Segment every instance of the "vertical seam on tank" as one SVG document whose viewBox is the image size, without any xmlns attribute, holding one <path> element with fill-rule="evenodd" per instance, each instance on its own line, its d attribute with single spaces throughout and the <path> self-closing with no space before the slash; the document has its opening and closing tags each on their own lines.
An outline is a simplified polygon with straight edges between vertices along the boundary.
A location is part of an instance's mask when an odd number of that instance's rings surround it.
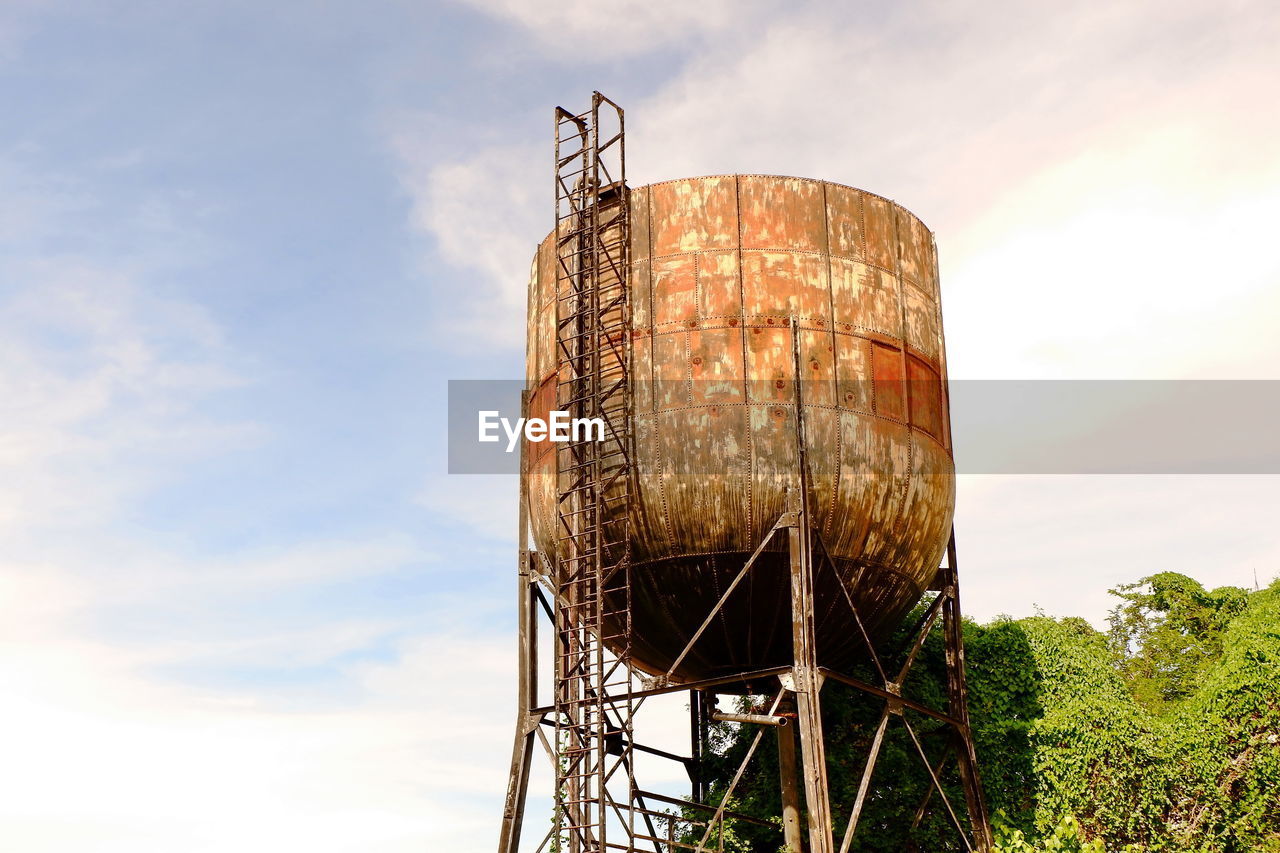
<svg viewBox="0 0 1280 853">
<path fill-rule="evenodd" d="M 893 527 L 895 532 L 902 526 L 914 471 L 915 440 L 912 419 L 907 336 L 906 285 L 902 275 L 902 244 L 899 226 L 899 205 L 890 201 L 891 206 L 893 227 L 895 276 L 897 285 L 900 320 L 902 379 L 905 406 L 904 417 L 908 441 L 908 465 L 902 493 Z"/>
<path fill-rule="evenodd" d="M 725 639 L 725 645 L 731 659 L 736 667 L 737 656 L 734 652 L 734 646 L 725 614 L 725 608 L 721 606 L 718 610 L 718 620 Z M 710 569 L 709 576 L 716 601 L 720 599 L 723 594 L 720 587 L 716 557 L 713 553 L 708 559 Z"/>
<path fill-rule="evenodd" d="M 698 321 L 699 326 L 704 316 L 702 308 L 701 267 L 701 261 L 702 251 L 693 252 L 694 268 L 695 288 L 694 319 Z"/>
<path fill-rule="evenodd" d="M 666 461 L 662 453 L 661 442 L 658 433 L 662 426 L 661 421 L 655 418 L 658 428 L 654 432 L 654 455 L 658 464 L 658 485 L 662 512 L 664 532 L 667 542 L 668 555 L 674 552 L 674 537 L 671 527 L 666 490 L 666 476 L 667 470 Z"/>
<path fill-rule="evenodd" d="M 832 371 L 831 378 L 833 397 L 836 403 L 836 410 L 833 415 L 835 419 L 836 451 L 831 483 L 831 499 L 823 529 L 823 536 L 829 539 L 834 522 L 840 483 L 841 457 L 842 416 L 839 410 L 836 343 L 836 316 L 831 259 L 830 221 L 827 182 L 821 182 L 822 191 L 827 289 L 830 310 L 830 328 L 829 333 Z"/>
<path fill-rule="evenodd" d="M 843 423 L 844 413 L 838 409 L 834 412 L 835 421 L 836 441 L 835 463 L 832 480 L 831 500 L 826 523 L 823 536 L 830 540 L 831 533 L 838 504 L 838 496 L 842 479 L 843 451 Z"/>
<path fill-rule="evenodd" d="M 867 364 L 867 372 L 870 377 L 870 408 L 873 415 L 878 413 L 878 406 L 875 379 L 874 345 L 868 340 L 866 345 L 861 345 Z M 865 206 L 865 192 L 857 190 L 858 203 L 859 237 L 861 244 L 860 259 L 865 272 L 868 266 Z M 859 290 L 861 290 L 863 279 L 860 275 L 859 280 Z"/>
<path fill-rule="evenodd" d="M 653 438 L 654 454 L 658 467 L 657 473 L 658 487 L 663 523 L 663 532 L 666 538 L 668 555 L 675 551 L 674 538 L 669 515 L 666 491 L 666 470 L 661 448 L 661 436 L 662 422 L 658 416 L 656 405 L 656 387 L 653 381 L 653 372 L 656 362 L 656 325 L 651 325 L 649 331 L 651 339 L 650 350 L 650 364 L 651 392 L 654 396 L 653 428 Z M 651 322 L 655 317 L 653 274 L 653 213 L 652 194 L 650 190 L 648 209 L 649 228 L 648 226 L 650 264 L 649 289 L 650 316 Z"/>
<path fill-rule="evenodd" d="M 737 238 L 737 260 L 739 291 L 739 309 L 744 321 L 741 325 L 743 362 L 742 361 L 744 401 L 747 403 L 745 412 L 747 421 L 745 425 L 746 447 L 746 485 L 748 542 L 746 550 L 754 550 L 755 528 L 753 495 L 754 469 L 754 443 L 752 437 L 753 408 L 750 393 L 749 366 L 745 303 L 744 262 L 742 246 L 742 217 L 740 191 L 740 175 L 734 175 L 735 189 L 735 211 Z"/>
<path fill-rule="evenodd" d="M 868 261 L 865 207 L 866 192 L 859 190 L 857 191 L 859 206 L 858 204 L 859 226 L 859 239 L 861 243 L 861 260 L 865 265 Z"/>
<path fill-rule="evenodd" d="M 650 438 L 653 444 L 654 457 L 659 460 L 657 474 L 660 502 L 665 500 L 661 486 L 663 474 L 658 450 L 660 425 L 656 416 L 656 385 L 654 379 L 654 373 L 656 358 L 656 343 L 653 299 L 654 277 L 653 222 L 652 210 L 653 202 L 651 188 L 646 188 L 645 209 L 647 249 L 647 285 L 645 297 L 649 327 L 646 332 L 650 339 L 648 347 L 648 374 L 646 378 L 648 385 L 649 410 L 646 414 L 651 423 Z M 668 551 L 671 546 L 668 538 Z"/>
<path fill-rule="evenodd" d="M 950 407 L 949 380 L 947 368 L 946 351 L 941 308 L 940 275 L 936 238 L 930 230 L 929 235 L 933 251 L 932 264 L 930 271 L 933 284 L 932 291 L 937 328 L 938 364 L 940 374 L 941 400 L 944 415 L 942 425 L 945 434 L 941 437 L 945 452 L 954 460 L 954 453 L 952 445 Z"/>
<path fill-rule="evenodd" d="M 859 339 L 863 354 L 866 360 L 870 386 L 870 409 L 873 416 L 879 417 L 876 384 L 876 374 L 874 356 L 875 344 L 867 339 Z"/>
<path fill-rule="evenodd" d="M 652 191 L 650 187 L 647 191 L 646 209 L 648 246 L 648 286 L 647 290 L 649 330 L 651 340 L 650 345 L 650 379 L 652 388 L 654 356 L 656 349 L 656 307 L 654 303 L 654 247 L 653 238 Z"/>
<path fill-rule="evenodd" d="M 526 298 L 526 323 L 528 320 L 530 301 L 532 305 L 533 326 L 534 332 L 531 339 L 532 347 L 532 371 L 529 370 L 529 352 L 526 353 L 526 375 L 524 385 L 525 390 L 531 390 L 531 380 L 529 375 L 531 371 L 535 376 L 538 372 L 538 356 L 539 331 L 540 287 L 541 249 L 539 244 L 539 248 L 535 253 L 532 281 L 532 299 L 527 291 Z"/>
<path fill-rule="evenodd" d="M 700 300 L 699 295 L 700 257 L 698 252 L 694 254 L 695 300 L 694 309 L 695 319 L 687 322 L 684 334 L 686 397 L 686 403 L 691 406 L 694 401 L 693 389 L 692 352 L 691 338 L 693 333 L 692 329 L 698 321 Z"/>
</svg>

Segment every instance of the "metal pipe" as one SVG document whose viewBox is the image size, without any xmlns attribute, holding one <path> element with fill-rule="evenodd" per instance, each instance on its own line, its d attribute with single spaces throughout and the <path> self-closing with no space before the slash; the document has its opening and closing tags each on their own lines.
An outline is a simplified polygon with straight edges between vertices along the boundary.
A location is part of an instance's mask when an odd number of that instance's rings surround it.
<svg viewBox="0 0 1280 853">
<path fill-rule="evenodd" d="M 784 850 L 788 853 L 804 853 L 801 824 L 801 799 L 795 734 L 788 728 L 779 728 L 777 732 L 784 839 Z M 794 702 L 789 699 L 784 699 L 784 713 L 794 710 Z"/>
<path fill-rule="evenodd" d="M 782 727 L 790 724 L 787 716 L 768 714 L 742 714 L 736 713 L 714 712 L 710 717 L 714 720 L 720 722 L 732 722 Z"/>
</svg>

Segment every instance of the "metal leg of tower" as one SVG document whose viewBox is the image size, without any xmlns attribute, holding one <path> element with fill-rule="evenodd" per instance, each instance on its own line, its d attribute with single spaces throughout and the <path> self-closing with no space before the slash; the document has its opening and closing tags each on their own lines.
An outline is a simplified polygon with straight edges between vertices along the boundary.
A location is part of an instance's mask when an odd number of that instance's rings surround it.
<svg viewBox="0 0 1280 853">
<path fill-rule="evenodd" d="M 822 678 L 817 668 L 813 586 L 813 563 L 810 543 L 810 532 L 804 489 L 790 491 L 791 526 L 788 531 L 790 562 L 794 662 L 788 685 L 795 695 L 803 764 L 802 770 L 809 827 L 810 853 L 833 853 L 832 828 L 820 699 Z"/>
<path fill-rule="evenodd" d="M 528 481 L 524 471 L 525 457 L 523 445 L 520 452 L 520 475 L 518 519 L 518 538 L 519 548 L 517 587 L 518 639 L 518 668 L 517 717 L 510 771 L 498 848 L 499 853 L 518 853 L 528 788 L 531 761 L 541 716 L 533 711 L 537 694 L 537 630 L 539 599 L 533 580 L 532 554 L 528 549 Z M 529 408 L 529 392 L 523 392 L 521 417 L 527 417 Z"/>
<path fill-rule="evenodd" d="M 528 569 L 529 555 L 526 550 L 521 556 L 522 570 L 519 577 L 519 695 L 515 737 L 498 849 L 499 853 L 518 853 L 528 788 L 530 769 L 539 720 L 539 716 L 531 712 L 536 675 L 536 614 L 533 609 L 538 606 L 532 591 Z"/>
<path fill-rule="evenodd" d="M 791 726 L 781 726 L 777 728 L 784 849 L 789 853 L 803 853 L 803 844 L 801 832 L 800 809 L 801 800 L 798 782 L 798 768 L 796 750 L 795 734 Z M 785 699 L 779 710 L 783 714 L 794 713 L 795 707 L 794 702 Z"/>
<path fill-rule="evenodd" d="M 982 853 L 988 852 L 993 842 L 986 803 L 978 775 L 976 752 L 969 722 L 961 614 L 959 596 L 959 579 L 954 528 L 949 539 L 947 553 L 947 575 L 944 579 L 946 601 L 943 606 L 943 619 L 948 680 L 948 701 L 950 714 L 960 720 L 960 725 L 955 727 L 956 749 L 960 776 L 965 793 L 966 803 L 977 848 Z"/>
<path fill-rule="evenodd" d="M 689 691 L 690 701 L 689 707 L 690 715 L 690 760 L 687 766 L 691 784 L 691 799 L 695 804 L 704 802 L 703 783 L 703 771 L 704 751 L 706 743 L 706 715 L 703 704 L 707 701 L 703 691 L 694 689 Z"/>
<path fill-rule="evenodd" d="M 985 802 L 978 777 L 976 755 L 968 719 L 964 669 L 963 643 L 953 535 L 948 550 L 948 565 L 940 570 L 935 587 L 938 596 L 916 624 L 904 649 L 905 659 L 890 681 L 877 651 L 871 644 L 852 598 L 846 595 L 854 624 L 865 641 L 873 665 L 884 680 L 883 686 L 876 686 L 824 668 L 820 672 L 857 689 L 885 700 L 886 704 L 868 755 L 853 808 L 840 848 L 840 853 L 847 853 L 857 828 L 887 724 L 893 715 L 901 720 L 930 777 L 932 785 L 918 808 L 912 829 L 918 825 L 926 813 L 931 796 L 936 792 L 949 818 L 959 832 L 966 849 L 986 853 L 991 849 L 992 839 Z M 949 756 L 945 755 L 935 764 L 930 762 L 905 714 L 906 709 L 917 712 L 949 725 L 970 821 L 970 832 L 966 833 L 939 780 L 939 774 Z M 947 713 L 939 712 L 903 696 L 901 690 L 925 641 L 940 617 L 943 623 L 948 701 Z M 822 563 L 833 572 L 837 569 L 819 537 L 815 537 Z"/>
</svg>

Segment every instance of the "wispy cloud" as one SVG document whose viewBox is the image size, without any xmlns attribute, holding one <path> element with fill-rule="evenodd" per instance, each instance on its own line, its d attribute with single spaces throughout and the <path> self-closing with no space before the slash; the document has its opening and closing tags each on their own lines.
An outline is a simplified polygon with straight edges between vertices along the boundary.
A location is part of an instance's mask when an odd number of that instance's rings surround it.
<svg viewBox="0 0 1280 853">
<path fill-rule="evenodd" d="M 223 357 L 216 330 L 198 306 L 148 294 L 132 271 L 103 267 L 82 259 L 6 262 L 4 272 L 14 286 L 0 308 L 0 463 L 7 474 L 0 488 L 0 533 L 31 533 L 31 526 L 67 526 L 76 522 L 104 521 L 121 508 L 119 501 L 133 490 L 160 477 L 176 459 L 254 440 L 257 429 L 251 422 L 216 422 L 199 412 L 202 398 L 245 381 Z"/>
<path fill-rule="evenodd" d="M 583 0 L 547 4 L 532 0 L 454 0 L 479 11 L 502 23 L 517 27 L 521 34 L 534 38 L 539 47 L 549 55 L 565 62 L 606 61 L 645 52 L 660 47 L 667 49 L 704 36 L 740 26 L 764 4 L 756 2 L 731 2 L 727 0 L 706 0 L 697 4 L 677 0 L 622 0 L 607 4 Z"/>
<path fill-rule="evenodd" d="M 766 10 L 718 31 L 695 51 L 684 52 L 646 96 L 628 101 L 629 167 L 634 182 L 729 171 L 770 172 L 830 178 L 893 196 L 923 216 L 939 235 L 951 371 L 959 378 L 1274 378 L 1280 354 L 1266 324 L 1280 307 L 1275 287 L 1280 271 L 1265 231 L 1280 215 L 1280 159 L 1270 142 L 1280 131 L 1280 118 L 1256 107 L 1273 96 L 1280 15 L 1267 4 L 1242 0 L 1227 9 L 1208 3 L 1060 4 L 1052 9 L 1009 3 L 928 3 L 856 14 L 813 3 L 772 15 Z M 533 143 L 494 147 L 436 163 L 414 189 L 416 225 L 485 280 L 470 310 L 501 304 L 498 343 L 517 347 L 529 256 L 545 228 L 546 147 Z M 1096 560 L 1107 560 L 1107 543 L 1160 536 L 1161 518 L 1125 530 L 1121 512 L 1099 516 L 1073 497 L 1069 517 L 1091 526 Z M 1171 507 L 1190 504 L 1197 485 L 1189 479 L 1131 488 L 1113 478 L 1097 488 L 1117 505 L 1151 502 L 1146 488 L 1168 488 Z M 1062 587 L 1055 601 L 1099 617 L 1106 593 L 1084 594 L 1078 584 Z M 1064 508 L 1054 485 L 1027 504 L 1051 515 Z M 1228 488 L 1218 498 L 1245 517 L 1259 496 L 1233 498 Z M 1056 547 L 1048 537 L 1023 543 L 1035 553 Z M 506 22 L 533 33 L 534 24 L 509 11 Z M 1031 485 L 1015 477 L 1002 486 L 1010 495 Z M 1229 560 L 1209 570 L 1237 574 L 1238 562 Z M 500 219 L 487 215 L 490 203 L 504 207 Z M 988 587 L 992 601 L 1015 603 Z"/>
<path fill-rule="evenodd" d="M 966 613 L 982 621 L 1001 613 L 1026 615 L 1035 604 L 1054 616 L 1081 616 L 1101 626 L 1115 601 L 1106 590 L 1163 571 L 1183 572 L 1210 587 L 1226 585 L 1252 588 L 1255 577 L 1262 586 L 1280 574 L 1280 541 L 1270 520 L 1276 513 L 1276 491 L 1280 476 L 979 476 L 959 477 L 956 526 Z"/>
<path fill-rule="evenodd" d="M 484 638 L 428 633 L 393 609 L 362 615 L 325 601 L 362 581 L 395 576 L 431 560 L 408 536 L 375 533 L 352 539 L 324 531 L 253 548 L 207 547 L 151 526 L 144 506 L 163 487 L 181 483 L 192 465 L 269 443 L 274 437 L 250 414 L 217 404 L 253 382 L 252 363 L 230 346 L 219 322 L 205 306 L 165 285 L 182 251 L 118 252 L 105 243 L 62 241 L 101 200 L 66 181 L 28 181 L 24 212 L 10 210 L 0 267 L 0 572 L 0 664 L 7 700 L 0 705 L 0 847 L 32 851 L 243 850 L 404 850 L 462 846 L 481 827 L 480 807 L 464 799 L 495 791 L 497 770 L 467 764 L 456 733 L 495 739 L 499 718 L 459 709 L 446 692 L 422 693 L 418 687 L 485 674 L 476 701 L 506 709 L 509 656 Z M 279 673 L 322 672 L 321 697 L 300 709 Z M 166 246 L 181 238 L 173 220 L 148 207 L 124 211 L 139 229 L 161 228 Z M 210 669 L 224 674 L 216 689 L 196 676 Z M 41 195 L 40 186 L 66 186 L 68 191 Z M 256 675 L 264 670 L 278 674 L 265 685 Z"/>
<path fill-rule="evenodd" d="M 433 332 L 444 340 L 472 349 L 500 343 L 510 346 L 521 340 L 525 313 L 525 291 L 534 248 L 551 214 L 546 196 L 551 181 L 533 179 L 546 171 L 548 157 L 541 148 L 530 145 L 490 147 L 470 154 L 465 160 L 441 163 L 430 158 L 423 132 L 407 126 L 396 133 L 392 145 L 401 162 L 401 180 L 411 200 L 412 225 L 419 233 L 430 237 L 441 259 L 465 273 L 467 284 L 449 292 L 447 306 Z"/>
<path fill-rule="evenodd" d="M 953 341 L 981 337 L 969 318 L 991 301 L 1012 302 L 1004 286 L 983 284 L 999 264 L 1005 281 L 1081 264 L 1094 288 L 1109 288 L 1108 275 L 1131 277 L 1139 261 L 1117 257 L 1120 229 L 1130 236 L 1131 253 L 1164 257 L 1144 272 L 1181 279 L 1172 289 L 1183 295 L 1204 279 L 1208 264 L 1174 264 L 1191 234 L 1226 240 L 1227 210 L 1267 216 L 1276 189 L 1275 118 L 1254 106 L 1270 98 L 1280 15 L 1264 3 L 1239 2 L 1229 15 L 1214 3 L 1061 5 L 1048 10 L 1013 4 L 927 4 L 869 15 L 842 14 L 828 6 L 802 5 L 783 14 L 747 13 L 677 65 L 648 97 L 629 103 L 629 166 L 634 183 L 729 170 L 822 176 L 893 196 L 922 215 L 939 232 Z M 519 338 L 499 331 L 520 328 L 529 257 L 547 222 L 545 144 L 495 146 L 426 167 L 403 135 L 398 148 L 406 164 L 416 226 L 438 244 L 445 259 L 479 277 L 474 292 L 456 294 L 462 316 L 491 319 L 467 330 L 512 347 Z M 1050 344 L 1025 342 L 1004 357 L 1052 375 L 1093 375 L 1100 364 L 1069 343 L 1082 328 L 1077 313 L 1038 310 L 1061 301 L 1064 281 L 1025 285 L 1020 306 L 1036 316 L 1035 331 Z M 1262 244 L 1249 242 L 1234 257 L 1249 283 L 1239 287 L 1252 299 L 1273 269 Z M 535 35 L 551 25 L 503 4 L 485 8 Z M 990 360 L 964 346 L 956 367 L 990 373 Z M 1161 332 L 1155 324 L 1135 332 L 1134 351 Z M 1204 198 L 1206 187 L 1235 187 L 1238 196 Z M 1079 211 L 1107 208 L 1111 217 L 1083 221 Z M 1022 269 L 1047 252 L 1059 259 Z"/>
<path fill-rule="evenodd" d="M 490 837 L 503 783 L 499 767 L 473 761 L 470 744 L 506 740 L 508 718 L 475 710 L 509 705 L 510 657 L 506 650 L 469 636 L 424 636 L 403 649 L 396 662 L 350 672 L 359 699 L 337 710 L 272 710 L 250 693 L 198 690 L 146 678 L 118 651 L 81 642 L 42 642 L 39 647 L 0 646 L 7 699 L 0 711 L 0 739 L 7 757 L 1 774 L 0 837 L 7 847 L 32 851 L 119 850 L 264 851 L 298 847 L 326 851 L 371 850 L 386 853 L 425 849 L 474 849 L 476 837 Z M 466 705 L 441 686 L 466 682 L 469 686 Z"/>
</svg>

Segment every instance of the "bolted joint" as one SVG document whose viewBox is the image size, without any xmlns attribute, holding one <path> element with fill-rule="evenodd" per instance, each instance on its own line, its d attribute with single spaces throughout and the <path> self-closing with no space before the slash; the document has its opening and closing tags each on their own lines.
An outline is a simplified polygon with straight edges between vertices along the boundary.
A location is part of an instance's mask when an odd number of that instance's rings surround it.
<svg viewBox="0 0 1280 853">
<path fill-rule="evenodd" d="M 901 700 L 901 684 L 896 682 L 886 681 L 883 689 L 894 697 L 886 699 L 888 711 L 893 715 L 902 716 L 904 712 L 904 706 Z"/>
</svg>

